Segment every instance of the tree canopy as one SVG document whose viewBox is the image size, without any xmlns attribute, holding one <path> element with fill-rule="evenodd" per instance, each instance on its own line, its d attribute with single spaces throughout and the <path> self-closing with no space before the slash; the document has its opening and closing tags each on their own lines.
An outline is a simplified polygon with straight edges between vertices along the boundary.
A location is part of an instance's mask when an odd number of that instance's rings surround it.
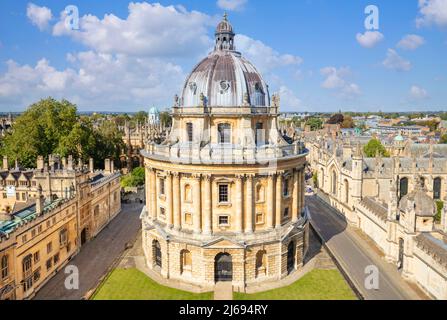
<svg viewBox="0 0 447 320">
<path fill-rule="evenodd" d="M 342 123 L 341 124 L 341 128 L 346 129 L 350 129 L 355 127 L 355 124 L 352 117 L 350 116 L 344 116 L 344 119 Z"/>
<path fill-rule="evenodd" d="M 343 114 L 339 113 L 331 116 L 331 117 L 327 122 L 327 124 L 342 124 L 344 120 L 344 118 Z"/>
<path fill-rule="evenodd" d="M 378 139 L 372 138 L 364 147 L 364 152 L 367 157 L 375 157 L 376 155 L 380 155 L 383 157 L 390 157 L 389 153 Z"/>
<path fill-rule="evenodd" d="M 128 187 L 136 187 L 144 185 L 145 181 L 145 171 L 143 167 L 138 167 L 134 169 L 133 169 L 131 173 L 121 178 L 121 185 L 123 188 Z"/>
<path fill-rule="evenodd" d="M 318 130 L 322 128 L 323 124 L 322 120 L 319 118 L 310 118 L 306 121 L 306 125 L 310 126 L 311 131 L 313 131 Z"/>
<path fill-rule="evenodd" d="M 123 145 L 121 135 L 115 123 L 107 120 L 102 121 L 99 125 L 94 123 L 90 117 L 78 117 L 76 105 L 64 100 L 58 101 L 52 98 L 48 98 L 32 105 L 22 114 L 16 120 L 12 131 L 6 135 L 0 149 L 0 153 L 12 160 L 18 160 L 23 167 L 35 167 L 37 156 L 41 155 L 58 154 L 65 157 L 71 155 L 76 158 L 81 158 L 86 162 L 91 156 L 94 160 L 96 166 L 102 166 L 104 159 L 108 157 L 118 158 Z"/>
</svg>

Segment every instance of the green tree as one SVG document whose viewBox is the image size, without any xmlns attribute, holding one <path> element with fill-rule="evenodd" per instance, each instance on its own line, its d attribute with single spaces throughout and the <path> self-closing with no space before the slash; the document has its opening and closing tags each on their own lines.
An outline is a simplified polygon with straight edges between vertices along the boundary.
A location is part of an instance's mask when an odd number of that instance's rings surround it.
<svg viewBox="0 0 447 320">
<path fill-rule="evenodd" d="M 161 112 L 160 115 L 160 121 L 162 125 L 166 127 L 170 127 L 172 124 L 172 118 L 169 112 Z"/>
<path fill-rule="evenodd" d="M 437 213 L 435 217 L 435 222 L 439 223 L 440 222 L 441 222 L 442 211 L 444 207 L 444 202 L 440 200 L 438 200 L 437 202 L 436 200 L 437 212 Z"/>
<path fill-rule="evenodd" d="M 447 134 L 445 134 L 441 136 L 440 139 L 440 143 L 443 144 L 447 144 Z"/>
<path fill-rule="evenodd" d="M 355 126 L 353 119 L 351 116 L 344 116 L 344 119 L 342 123 L 341 124 L 341 128 L 348 129 L 354 128 Z"/>
<path fill-rule="evenodd" d="M 382 156 L 383 157 L 390 157 L 389 153 L 378 139 L 373 138 L 364 146 L 363 150 L 366 156 L 369 157 L 374 157 L 378 154 Z"/>
<path fill-rule="evenodd" d="M 1 155 L 7 155 L 12 162 L 17 159 L 23 167 L 35 167 L 37 156 L 41 155 L 46 156 L 55 153 L 65 156 L 72 155 L 76 158 L 82 158 L 85 162 L 91 157 L 95 160 L 95 165 L 101 167 L 105 158 L 111 157 L 117 159 L 124 145 L 121 134 L 116 124 L 109 120 L 101 120 L 99 125 L 93 122 L 92 117 L 83 116 L 79 117 L 76 113 L 76 106 L 65 100 L 59 101 L 49 98 L 30 106 L 22 115 L 17 118 L 12 132 L 6 136 L 1 147 Z"/>
<path fill-rule="evenodd" d="M 38 155 L 47 155 L 53 152 L 58 146 L 61 139 L 70 133 L 77 120 L 76 110 L 76 106 L 65 100 L 57 101 L 51 98 L 48 98 L 32 105 L 20 116 L 16 120 L 13 131 L 6 136 L 4 140 L 1 153 L 8 156 L 12 160 L 18 160 L 20 164 L 26 167 L 34 167 Z"/>
<path fill-rule="evenodd" d="M 123 188 L 128 187 L 136 187 L 144 185 L 145 181 L 145 171 L 143 167 L 138 167 L 134 169 L 133 169 L 131 173 L 121 178 L 121 185 Z"/>
<path fill-rule="evenodd" d="M 146 123 L 148 118 L 148 113 L 144 111 L 139 111 L 133 115 L 132 119 L 135 123 L 138 122 L 141 124 Z"/>
<path fill-rule="evenodd" d="M 319 118 L 318 118 L 312 117 L 314 118 L 309 118 L 306 123 L 306 125 L 310 126 L 311 131 L 315 131 L 321 129 L 323 124 L 322 120 Z"/>
</svg>

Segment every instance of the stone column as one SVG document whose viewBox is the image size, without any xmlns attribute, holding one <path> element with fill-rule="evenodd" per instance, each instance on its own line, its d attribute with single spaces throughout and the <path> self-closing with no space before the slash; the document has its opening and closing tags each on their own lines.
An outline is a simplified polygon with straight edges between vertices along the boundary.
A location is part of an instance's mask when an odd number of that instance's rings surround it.
<svg viewBox="0 0 447 320">
<path fill-rule="evenodd" d="M 304 167 L 300 170 L 301 178 L 299 181 L 300 189 L 300 196 L 301 202 L 300 211 L 301 213 L 304 209 L 305 199 L 305 176 Z"/>
<path fill-rule="evenodd" d="M 295 222 L 298 220 L 298 215 L 299 217 L 298 211 L 299 213 L 299 196 L 300 198 L 299 190 L 299 186 L 298 171 L 296 170 L 294 170 L 293 175 L 293 202 L 292 207 L 293 205 L 292 212 L 292 221 Z"/>
<path fill-rule="evenodd" d="M 283 178 L 282 173 L 278 173 L 276 181 L 276 210 L 275 221 L 275 225 L 276 229 L 281 227 L 282 203 L 283 194 L 282 189 Z"/>
<path fill-rule="evenodd" d="M 202 232 L 201 227 L 201 179 L 200 175 L 196 175 L 198 176 L 195 176 L 196 180 L 193 191 L 194 213 L 193 220 L 194 232 L 198 234 Z"/>
<path fill-rule="evenodd" d="M 150 207 L 151 201 L 151 190 L 153 187 L 151 177 L 151 171 L 152 169 L 148 167 L 146 167 L 145 170 L 145 187 L 146 185 L 145 194 L 145 201 L 146 209 L 148 213 L 149 218 L 152 218 L 152 211 Z"/>
<path fill-rule="evenodd" d="M 243 181 L 244 177 L 241 175 L 237 175 L 236 178 L 236 188 L 235 209 L 236 214 L 235 219 L 235 232 L 240 233 L 244 232 L 243 231 Z"/>
<path fill-rule="evenodd" d="M 210 235 L 212 234 L 212 203 L 211 182 L 211 175 L 205 175 L 204 178 L 204 191 L 203 189 L 204 197 L 204 224 L 203 226 L 204 230 L 203 230 L 205 234 Z"/>
<path fill-rule="evenodd" d="M 150 190 L 151 198 L 151 204 L 150 202 L 151 208 L 151 215 L 153 219 L 157 219 L 157 191 L 158 187 L 156 181 L 156 173 L 154 169 L 150 169 L 151 191 Z"/>
<path fill-rule="evenodd" d="M 167 172 L 166 180 L 167 184 L 166 196 L 167 208 L 167 222 L 168 228 L 172 228 L 173 226 L 173 183 L 172 174 L 169 172 Z"/>
<path fill-rule="evenodd" d="M 273 229 L 273 222 L 275 213 L 274 200 L 274 174 L 269 174 L 268 178 L 267 195 L 267 212 L 265 213 L 266 217 L 267 227 L 269 229 Z"/>
<path fill-rule="evenodd" d="M 179 173 L 174 173 L 173 176 L 173 213 L 174 229 L 176 230 L 180 230 L 181 228 L 181 207 L 180 209 L 181 203 L 180 181 L 180 177 Z"/>
<path fill-rule="evenodd" d="M 253 210 L 254 206 L 253 204 L 254 200 L 253 193 L 253 175 L 249 175 L 247 178 L 246 183 L 246 198 L 245 196 L 246 202 L 245 223 L 245 232 L 247 233 L 251 233 L 254 231 L 253 224 L 253 217 L 254 215 Z"/>
<path fill-rule="evenodd" d="M 297 198 L 298 214 L 301 213 L 302 209 L 302 197 L 303 187 L 301 183 L 301 169 L 298 169 L 296 174 L 297 176 L 298 193 Z"/>
</svg>

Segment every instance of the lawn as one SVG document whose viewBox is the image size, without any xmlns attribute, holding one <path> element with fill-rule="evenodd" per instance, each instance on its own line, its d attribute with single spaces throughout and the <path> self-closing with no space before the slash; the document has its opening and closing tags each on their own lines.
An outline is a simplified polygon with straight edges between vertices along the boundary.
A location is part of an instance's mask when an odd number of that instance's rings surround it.
<svg viewBox="0 0 447 320">
<path fill-rule="evenodd" d="M 213 293 L 196 294 L 174 289 L 160 285 L 135 268 L 129 269 L 116 269 L 106 278 L 92 298 L 94 300 L 213 300 Z M 282 288 L 255 294 L 250 294 L 234 293 L 234 300 L 351 300 L 356 299 L 356 297 L 338 270 L 317 270 L 312 271 L 296 282 L 289 286 Z"/>
<path fill-rule="evenodd" d="M 209 300 L 213 299 L 213 293 L 196 294 L 178 290 L 163 286 L 160 285 L 135 268 L 129 269 L 115 269 L 102 284 L 92 298 L 94 300 Z"/>
<path fill-rule="evenodd" d="M 252 294 L 234 293 L 234 300 L 353 300 L 357 299 L 355 295 L 347 283 L 338 270 L 321 270 L 317 269 L 312 271 L 296 282 L 289 286 L 260 293 Z"/>
</svg>

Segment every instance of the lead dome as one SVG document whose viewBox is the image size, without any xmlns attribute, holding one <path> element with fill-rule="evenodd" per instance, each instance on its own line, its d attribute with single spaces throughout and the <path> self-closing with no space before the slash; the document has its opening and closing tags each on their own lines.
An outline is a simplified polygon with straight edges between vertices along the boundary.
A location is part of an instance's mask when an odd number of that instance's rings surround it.
<svg viewBox="0 0 447 320">
<path fill-rule="evenodd" d="M 195 67 L 186 80 L 183 89 L 181 103 L 183 107 L 193 107 L 202 105 L 204 102 L 207 106 L 220 107 L 230 107 L 246 105 L 264 107 L 270 105 L 269 89 L 262 77 L 253 64 L 243 57 L 239 52 L 235 51 L 234 42 L 235 33 L 225 14 L 223 20 L 217 25 L 215 36 L 215 47 L 213 51 Z"/>
</svg>

